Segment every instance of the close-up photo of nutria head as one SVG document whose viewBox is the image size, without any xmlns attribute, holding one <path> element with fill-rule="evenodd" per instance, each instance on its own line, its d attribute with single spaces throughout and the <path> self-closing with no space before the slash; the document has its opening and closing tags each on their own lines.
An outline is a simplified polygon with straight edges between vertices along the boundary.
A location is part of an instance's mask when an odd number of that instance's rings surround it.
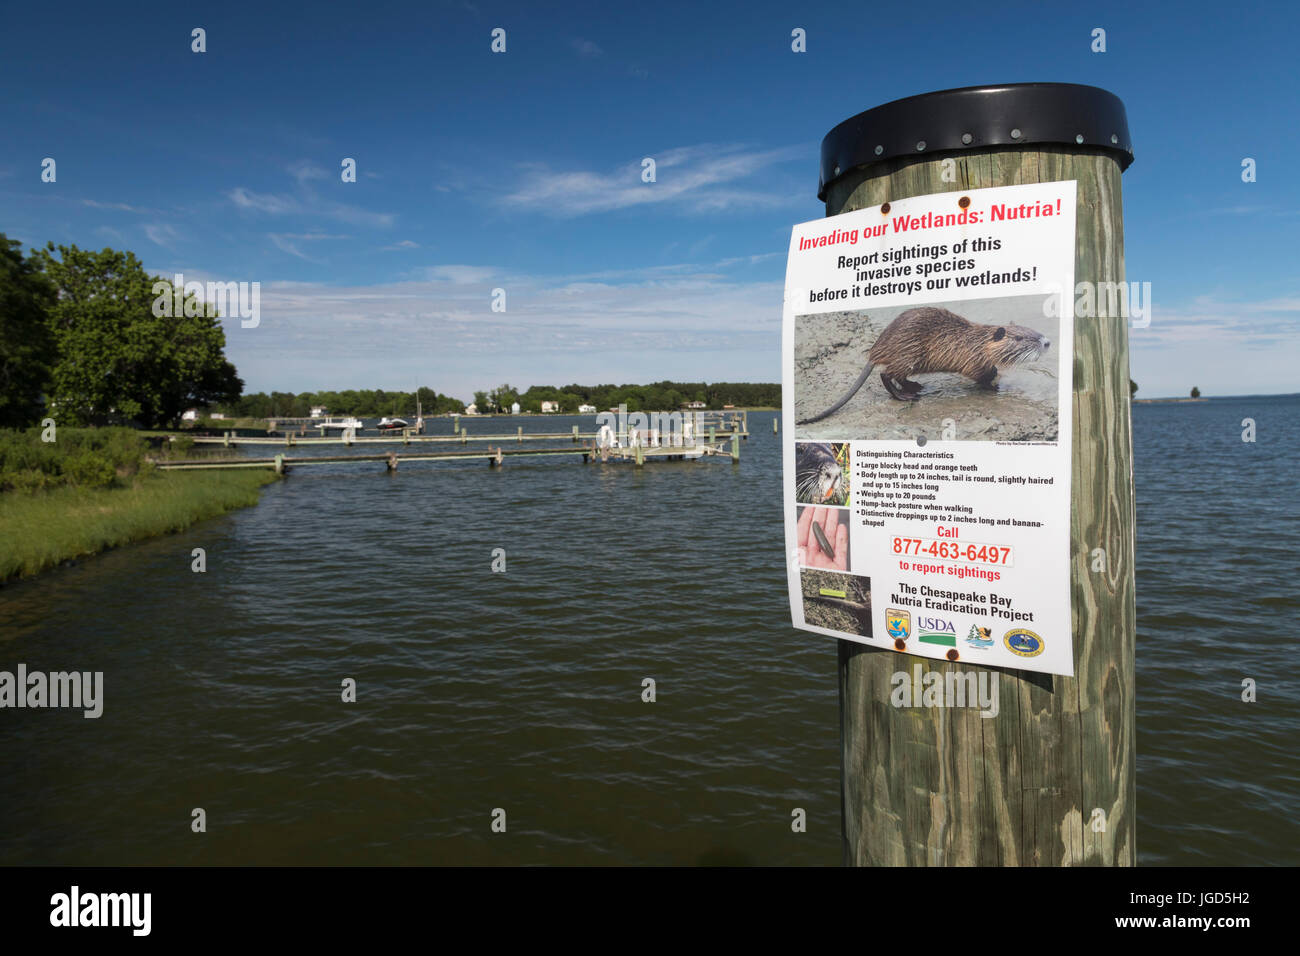
<svg viewBox="0 0 1300 956">
<path fill-rule="evenodd" d="M 807 504 L 820 504 L 843 505 L 847 503 L 849 492 L 849 480 L 847 456 L 847 443 L 802 442 L 796 444 L 796 476 L 795 489 L 797 502 Z"/>
</svg>

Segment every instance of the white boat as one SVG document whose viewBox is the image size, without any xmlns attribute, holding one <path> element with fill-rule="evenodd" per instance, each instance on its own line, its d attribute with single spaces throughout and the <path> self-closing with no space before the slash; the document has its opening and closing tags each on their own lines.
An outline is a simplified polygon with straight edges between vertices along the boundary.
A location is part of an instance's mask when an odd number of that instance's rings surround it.
<svg viewBox="0 0 1300 956">
<path fill-rule="evenodd" d="M 358 419 L 352 416 L 330 416 L 317 423 L 313 426 L 322 430 L 322 432 L 329 430 L 360 430 L 363 426 L 362 422 Z"/>
</svg>

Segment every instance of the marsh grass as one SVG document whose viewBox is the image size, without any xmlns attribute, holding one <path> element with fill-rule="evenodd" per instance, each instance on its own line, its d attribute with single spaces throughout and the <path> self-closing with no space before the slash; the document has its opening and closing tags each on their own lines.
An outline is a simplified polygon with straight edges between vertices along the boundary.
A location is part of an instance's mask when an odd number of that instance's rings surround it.
<svg viewBox="0 0 1300 956">
<path fill-rule="evenodd" d="M 10 491 L 0 494 L 0 581 L 32 575 L 70 559 L 87 556 L 137 540 L 183 530 L 202 520 L 257 503 L 260 487 L 277 479 L 269 472 L 240 470 L 216 472 L 139 473 L 129 484 L 105 487 L 67 485 L 32 491 Z"/>
</svg>

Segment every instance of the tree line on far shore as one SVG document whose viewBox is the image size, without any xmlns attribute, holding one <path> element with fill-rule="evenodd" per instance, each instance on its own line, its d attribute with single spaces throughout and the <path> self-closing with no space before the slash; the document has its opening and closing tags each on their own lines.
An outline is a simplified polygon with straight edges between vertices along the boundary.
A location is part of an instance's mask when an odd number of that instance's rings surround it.
<svg viewBox="0 0 1300 956">
<path fill-rule="evenodd" d="M 532 386 L 523 392 L 507 384 L 474 393 L 474 406 L 477 413 L 508 412 L 517 401 L 522 412 L 541 413 L 543 402 L 555 403 L 561 413 L 577 414 L 582 405 L 594 406 L 599 412 L 624 404 L 629 411 L 671 411 L 696 400 L 711 409 L 721 409 L 724 405 L 780 407 L 781 384 L 721 383 L 679 383 L 666 381 L 645 385 L 600 385 Z M 352 415 L 361 417 L 406 416 L 419 409 L 424 415 L 464 414 L 468 404 L 424 386 L 413 392 L 376 390 L 250 393 L 234 401 L 218 404 L 214 409 L 235 418 L 308 417 L 314 408 L 322 407 L 331 415 Z"/>
</svg>

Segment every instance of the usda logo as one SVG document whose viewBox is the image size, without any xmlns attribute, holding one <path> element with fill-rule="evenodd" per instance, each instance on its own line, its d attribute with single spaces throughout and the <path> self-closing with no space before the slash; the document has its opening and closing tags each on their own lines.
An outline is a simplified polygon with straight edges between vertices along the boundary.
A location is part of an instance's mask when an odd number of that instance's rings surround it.
<svg viewBox="0 0 1300 956">
<path fill-rule="evenodd" d="M 1044 640 L 1034 632 L 1027 629 L 1018 628 L 1008 631 L 1004 636 L 1004 643 L 1008 650 L 1021 657 L 1034 657 L 1042 653 L 1045 646 Z"/>
</svg>

